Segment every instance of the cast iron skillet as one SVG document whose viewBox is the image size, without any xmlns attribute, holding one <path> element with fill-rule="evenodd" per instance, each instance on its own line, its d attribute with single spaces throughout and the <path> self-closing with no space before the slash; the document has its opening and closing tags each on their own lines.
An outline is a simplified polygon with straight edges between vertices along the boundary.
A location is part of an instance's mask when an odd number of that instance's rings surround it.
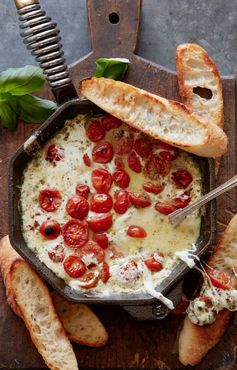
<svg viewBox="0 0 237 370">
<path fill-rule="evenodd" d="M 165 317 L 169 312 L 168 308 L 148 294 L 131 292 L 130 294 L 114 293 L 104 297 L 90 291 L 80 292 L 74 290 L 58 277 L 45 265 L 40 261 L 31 249 L 27 246 L 23 237 L 21 227 L 22 221 L 20 203 L 20 196 L 23 172 L 27 164 L 38 149 L 62 127 L 66 119 L 73 119 L 76 115 L 86 113 L 97 114 L 102 112 L 98 107 L 87 101 L 79 99 L 69 76 L 67 68 L 62 57 L 62 46 L 59 42 L 59 32 L 56 27 L 40 8 L 38 0 L 15 0 L 22 24 L 24 41 L 42 67 L 59 106 L 57 110 L 16 152 L 10 161 L 9 174 L 9 236 L 12 245 L 21 256 L 31 264 L 34 268 L 54 289 L 67 298 L 76 302 L 103 304 L 116 304 L 121 305 L 134 317 L 140 319 L 160 319 Z M 215 241 L 215 201 L 206 205 L 205 214 L 202 218 L 200 235 L 197 241 L 197 255 L 201 257 Z M 181 262 L 171 273 L 156 289 L 172 300 L 175 307 L 179 301 L 182 293 L 182 282 L 189 269 L 185 263 Z M 194 157 L 200 168 L 202 175 L 202 192 L 206 193 L 215 187 L 214 162 L 210 159 Z"/>
</svg>

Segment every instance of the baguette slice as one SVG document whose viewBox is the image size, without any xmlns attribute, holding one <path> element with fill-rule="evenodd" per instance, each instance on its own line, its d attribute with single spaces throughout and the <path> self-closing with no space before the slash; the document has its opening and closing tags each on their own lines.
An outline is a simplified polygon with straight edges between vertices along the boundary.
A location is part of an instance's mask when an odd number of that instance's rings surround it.
<svg viewBox="0 0 237 370">
<path fill-rule="evenodd" d="M 213 348 L 219 341 L 226 330 L 230 319 L 233 313 L 225 309 L 219 312 L 215 322 L 205 327 L 202 327 L 194 324 L 189 320 L 188 316 L 185 317 L 184 324 L 179 339 L 179 360 L 184 365 L 197 365 L 212 347 Z M 230 222 L 214 252 L 208 262 L 211 267 L 233 274 L 233 268 L 237 268 L 237 215 L 235 215 Z"/>
<path fill-rule="evenodd" d="M 222 89 L 222 82 L 217 68 L 214 62 L 203 48 L 196 44 L 185 43 L 178 46 L 176 53 L 176 66 L 179 85 L 179 91 L 183 102 L 190 108 L 201 115 L 208 121 L 214 123 L 222 128 L 223 126 L 223 111 L 224 107 Z M 202 98 L 199 94 L 203 95 Z"/>
<path fill-rule="evenodd" d="M 218 157 L 225 153 L 227 148 L 227 138 L 224 131 L 211 122 L 208 122 L 202 117 L 192 111 L 183 104 L 157 96 L 145 91 L 125 83 L 109 79 L 93 77 L 89 79 L 82 81 L 80 87 L 81 94 L 97 105 L 107 112 L 149 135 L 155 138 L 194 154 L 205 157 Z"/>
<path fill-rule="evenodd" d="M 93 347 L 100 347 L 106 344 L 108 339 L 108 335 L 104 327 L 100 321 L 90 308 L 83 304 L 74 303 L 68 301 L 57 293 L 53 291 L 52 296 L 55 307 L 58 313 L 66 331 L 70 339 L 78 344 Z"/>
<path fill-rule="evenodd" d="M 78 370 L 77 361 L 70 342 L 66 334 L 62 324 L 54 308 L 50 294 L 46 285 L 38 275 L 32 269 L 11 247 L 8 237 L 4 237 L 0 242 L 0 265 L 3 277 L 6 287 L 8 302 L 16 313 L 21 317 L 30 333 L 31 338 L 37 349 L 42 356 L 46 364 L 50 369 L 57 370 Z"/>
</svg>

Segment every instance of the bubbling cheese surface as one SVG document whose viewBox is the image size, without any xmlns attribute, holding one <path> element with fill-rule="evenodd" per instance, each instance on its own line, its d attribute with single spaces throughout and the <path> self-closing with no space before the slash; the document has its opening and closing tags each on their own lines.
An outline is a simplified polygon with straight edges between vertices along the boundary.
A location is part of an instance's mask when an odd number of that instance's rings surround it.
<svg viewBox="0 0 237 370">
<path fill-rule="evenodd" d="M 144 282 L 149 272 L 153 287 L 158 285 L 164 278 L 168 276 L 179 260 L 175 254 L 178 251 L 184 251 L 192 248 L 199 235 L 200 229 L 200 217 L 199 213 L 193 213 L 176 228 L 170 224 L 167 216 L 158 212 L 154 207 L 157 202 L 165 203 L 181 195 L 185 191 L 177 188 L 170 178 L 171 172 L 179 168 L 185 169 L 191 173 L 193 180 L 186 190 L 189 190 L 192 201 L 197 200 L 201 195 L 201 177 L 199 167 L 194 161 L 191 155 L 180 151 L 179 156 L 171 162 L 172 166 L 168 175 L 160 178 L 164 189 L 159 195 L 149 193 L 152 202 L 151 206 L 144 208 L 137 208 L 130 206 L 124 215 L 117 214 L 112 208 L 113 224 L 107 233 L 111 247 L 105 250 L 105 260 L 108 264 L 110 269 L 110 279 L 104 284 L 100 278 L 97 285 L 91 289 L 99 294 L 145 292 L 147 286 Z M 68 199 L 75 195 L 75 188 L 78 183 L 89 185 L 92 196 L 96 192 L 91 181 L 91 173 L 94 168 L 105 168 L 112 174 L 116 168 L 114 160 L 106 164 L 92 162 L 90 168 L 83 163 L 83 156 L 86 152 L 91 159 L 91 153 L 95 144 L 87 138 L 85 130 L 92 117 L 81 115 L 70 121 L 66 121 L 64 127 L 40 149 L 25 169 L 21 193 L 21 206 L 23 226 L 23 233 L 26 243 L 51 270 L 73 288 L 79 290 L 84 290 L 80 286 L 80 279 L 72 278 L 67 274 L 62 263 L 53 262 L 49 257 L 48 253 L 58 244 L 62 244 L 66 257 L 78 251 L 65 246 L 62 233 L 54 240 L 47 240 L 39 233 L 39 225 L 48 219 L 56 220 L 62 226 L 71 219 L 65 208 Z M 56 189 L 62 194 L 62 202 L 59 208 L 54 212 L 43 211 L 39 203 L 39 191 L 46 189 Z M 122 155 L 126 171 L 130 177 L 129 192 L 144 192 L 142 186 L 145 181 L 155 182 L 146 177 L 144 173 L 136 173 L 130 169 L 127 163 L 127 155 Z M 64 148 L 64 158 L 54 164 L 45 160 L 45 154 L 50 144 L 56 144 Z M 163 269 L 158 272 L 147 271 L 144 261 L 154 255 L 158 250 L 164 254 L 162 261 Z M 147 238 L 133 238 L 127 235 L 127 230 L 130 225 L 142 226 L 147 231 Z M 110 142 L 113 146 L 113 140 L 119 130 L 123 130 L 125 136 L 129 131 L 128 126 L 124 124 L 119 128 L 108 131 L 103 141 Z M 136 269 L 129 269 L 128 273 L 122 267 L 133 260 L 138 264 Z M 113 183 L 109 193 L 113 198 L 116 191 L 121 189 Z M 121 256 L 114 258 L 114 245 L 121 252 Z M 144 137 L 143 133 L 133 132 L 134 138 Z M 90 211 L 88 216 L 93 218 L 94 212 Z M 144 167 L 144 159 L 140 158 L 141 163 Z M 92 231 L 88 239 L 92 240 Z M 93 117 L 94 120 L 101 118 Z"/>
</svg>

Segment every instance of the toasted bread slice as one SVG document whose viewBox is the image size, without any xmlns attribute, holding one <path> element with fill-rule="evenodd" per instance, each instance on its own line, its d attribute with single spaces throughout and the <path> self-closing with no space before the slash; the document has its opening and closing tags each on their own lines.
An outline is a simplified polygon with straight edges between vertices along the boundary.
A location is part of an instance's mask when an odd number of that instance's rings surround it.
<svg viewBox="0 0 237 370">
<path fill-rule="evenodd" d="M 14 310 L 24 321 L 26 326 L 30 333 L 31 338 L 37 349 L 42 356 L 46 364 L 50 369 L 57 370 L 78 370 L 77 361 L 70 342 L 66 334 L 62 324 L 56 312 L 48 289 L 46 285 L 38 275 L 32 269 L 11 247 L 8 237 L 4 237 L 0 242 L 0 265 L 6 287 L 8 301 Z"/>
<path fill-rule="evenodd" d="M 84 96 L 107 112 L 124 121 L 134 127 L 153 137 L 161 140 L 184 150 L 203 157 L 217 157 L 225 153 L 227 148 L 227 138 L 224 132 L 214 124 L 207 121 L 192 111 L 183 104 L 157 96 L 145 91 L 125 83 L 108 79 L 94 77 L 81 82 L 80 89 L 83 96 Z"/>
<path fill-rule="evenodd" d="M 179 85 L 179 91 L 183 102 L 190 108 L 204 117 L 207 121 L 215 124 L 222 128 L 223 126 L 223 109 L 224 109 L 222 89 L 222 82 L 217 68 L 214 62 L 203 48 L 196 44 L 186 43 L 178 46 L 176 53 L 176 66 Z"/>
<path fill-rule="evenodd" d="M 90 308 L 83 304 L 74 303 L 68 301 L 57 293 L 53 291 L 52 295 L 53 301 L 56 309 L 67 333 L 70 339 L 78 344 L 93 347 L 100 347 L 106 344 L 108 339 L 108 335 L 104 327 L 100 321 Z"/>
<path fill-rule="evenodd" d="M 179 356 L 180 362 L 184 365 L 197 365 L 212 347 L 213 347 L 218 343 L 228 326 L 229 321 L 233 313 L 227 310 L 221 310 L 218 314 L 215 322 L 205 327 L 196 325 L 191 322 L 187 315 L 185 318 L 183 327 L 179 339 Z M 232 218 L 214 252 L 207 263 L 212 267 L 224 271 L 230 274 L 233 274 L 233 268 L 237 268 L 237 214 Z"/>
</svg>

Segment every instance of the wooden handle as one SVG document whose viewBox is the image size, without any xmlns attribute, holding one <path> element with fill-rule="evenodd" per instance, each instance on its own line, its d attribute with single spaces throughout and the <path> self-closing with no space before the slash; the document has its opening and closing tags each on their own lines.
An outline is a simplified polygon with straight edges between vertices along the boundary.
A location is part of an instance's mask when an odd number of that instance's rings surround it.
<svg viewBox="0 0 237 370">
<path fill-rule="evenodd" d="M 120 57 L 134 53 L 137 47 L 140 19 L 141 7 L 142 0 L 87 0 L 87 9 L 92 49 L 100 57 Z"/>
</svg>

